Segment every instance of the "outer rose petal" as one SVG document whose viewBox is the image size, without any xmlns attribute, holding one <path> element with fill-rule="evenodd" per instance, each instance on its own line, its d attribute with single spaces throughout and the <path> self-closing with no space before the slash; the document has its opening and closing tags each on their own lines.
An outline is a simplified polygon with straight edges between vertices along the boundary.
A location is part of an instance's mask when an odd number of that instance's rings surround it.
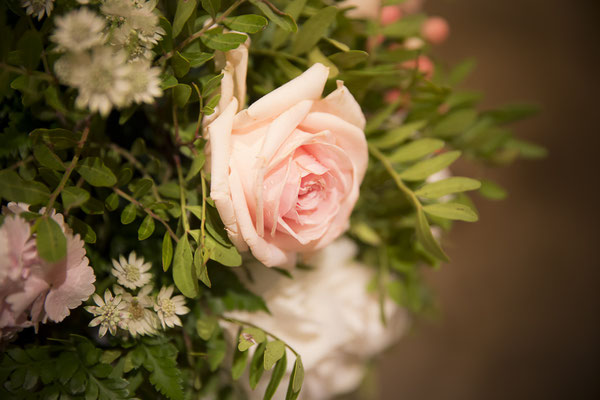
<svg viewBox="0 0 600 400">
<path fill-rule="evenodd" d="M 341 7 L 356 7 L 350 10 L 345 14 L 349 17 L 352 18 L 362 19 L 361 18 L 374 20 L 378 18 L 381 5 L 381 0 L 347 0 L 343 2 L 338 4 Z"/>
<path fill-rule="evenodd" d="M 362 130 L 365 128 L 366 122 L 365 118 L 360 106 L 350 92 L 344 85 L 343 81 L 337 80 L 337 89 L 330 94 L 325 98 L 316 102 L 311 111 L 318 111 L 333 114 L 356 126 Z"/>
</svg>

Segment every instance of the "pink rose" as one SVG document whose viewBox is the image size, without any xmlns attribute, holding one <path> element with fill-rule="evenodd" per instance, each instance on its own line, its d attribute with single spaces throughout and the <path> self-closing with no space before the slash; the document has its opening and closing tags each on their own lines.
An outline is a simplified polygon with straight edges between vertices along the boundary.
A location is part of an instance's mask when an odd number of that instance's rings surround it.
<svg viewBox="0 0 600 400">
<path fill-rule="evenodd" d="M 358 197 L 360 185 L 368 163 L 367 143 L 363 132 L 365 119 L 359 105 L 340 80 L 336 90 L 324 99 L 320 98 L 328 76 L 328 68 L 321 64 L 315 64 L 300 76 L 261 98 L 248 108 L 238 112 L 238 100 L 235 96 L 208 127 L 209 149 L 211 156 L 211 194 L 231 240 L 240 251 L 250 249 L 255 257 L 267 266 L 288 266 L 294 263 L 296 253 L 310 251 L 323 247 L 342 234 L 347 228 L 350 214 Z"/>
</svg>

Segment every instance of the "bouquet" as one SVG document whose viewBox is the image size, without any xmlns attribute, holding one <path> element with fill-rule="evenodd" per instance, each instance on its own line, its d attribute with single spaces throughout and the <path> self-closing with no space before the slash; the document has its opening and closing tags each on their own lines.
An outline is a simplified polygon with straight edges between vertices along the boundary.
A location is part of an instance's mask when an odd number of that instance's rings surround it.
<svg viewBox="0 0 600 400">
<path fill-rule="evenodd" d="M 450 68 L 430 54 L 433 47 L 445 40 L 450 30 L 444 18 L 425 16 L 416 0 L 176 0 L 7 0 L 0 5 L 0 119 L 2 129 L 0 151 L 0 329 L 2 398 L 169 399 L 327 399 L 357 389 L 369 361 L 399 338 L 415 315 L 427 312 L 434 304 L 420 271 L 449 261 L 440 243 L 454 221 L 475 222 L 479 216 L 467 193 L 473 191 L 492 199 L 502 199 L 505 190 L 490 181 L 452 175 L 449 167 L 460 158 L 487 165 L 507 165 L 518 157 L 539 158 L 545 150 L 515 137 L 506 124 L 531 115 L 536 108 L 516 104 L 493 110 L 479 110 L 480 94 L 456 89 L 475 64 L 471 60 Z"/>
</svg>

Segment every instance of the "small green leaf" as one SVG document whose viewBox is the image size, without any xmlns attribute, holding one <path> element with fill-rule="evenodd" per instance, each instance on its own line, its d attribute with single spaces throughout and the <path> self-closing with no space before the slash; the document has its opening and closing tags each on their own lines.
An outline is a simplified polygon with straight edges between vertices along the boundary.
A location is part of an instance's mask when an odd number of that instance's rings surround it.
<svg viewBox="0 0 600 400">
<path fill-rule="evenodd" d="M 106 364 L 110 364 L 115 361 L 115 360 L 121 356 L 121 350 L 105 350 L 100 358 L 100 362 Z"/>
<path fill-rule="evenodd" d="M 109 211 L 113 211 L 117 209 L 119 205 L 119 197 L 116 192 L 115 194 L 114 192 L 105 198 L 105 206 Z"/>
<path fill-rule="evenodd" d="M 94 215 L 100 215 L 104 213 L 104 203 L 96 198 L 90 197 L 87 202 L 81 205 L 81 209 L 87 214 Z"/>
<path fill-rule="evenodd" d="M 153 186 L 153 182 L 151 179 L 147 178 L 143 178 L 138 180 L 137 181 L 132 187 L 133 197 L 138 198 L 138 199 L 144 196 Z"/>
<path fill-rule="evenodd" d="M 451 112 L 443 117 L 433 128 L 432 133 L 436 136 L 446 138 L 452 137 L 460 134 L 467 130 L 475 121 L 477 117 L 477 111 L 470 109 L 463 109 Z"/>
<path fill-rule="evenodd" d="M 296 394 L 296 398 L 302 387 L 304 378 L 304 369 L 302 361 L 301 356 L 298 355 L 295 361 L 294 365 L 290 379 L 290 383 L 288 391 L 289 394 L 291 388 L 291 392 Z M 286 395 L 286 399 L 288 398 Z"/>
<path fill-rule="evenodd" d="M 197 332 L 201 339 L 208 341 L 212 336 L 218 326 L 218 321 L 216 317 L 212 316 L 207 316 L 198 319 L 196 323 L 196 328 Z"/>
<path fill-rule="evenodd" d="M 44 92 L 44 96 L 47 104 L 55 110 L 64 114 L 68 113 L 68 111 L 60 98 L 59 92 L 56 87 L 51 85 L 52 86 L 48 86 Z"/>
<path fill-rule="evenodd" d="M 214 339 L 208 342 L 207 349 L 207 360 L 209 364 L 210 370 L 214 372 L 221 364 L 225 358 L 226 354 L 226 344 L 223 339 L 219 338 L 220 339 Z"/>
<path fill-rule="evenodd" d="M 169 232 L 165 232 L 163 239 L 162 248 L 162 261 L 163 271 L 167 271 L 171 263 L 173 255 L 173 247 L 171 238 Z"/>
<path fill-rule="evenodd" d="M 367 60 L 369 56 L 367 52 L 359 50 L 352 50 L 348 51 L 344 51 L 333 54 L 329 56 L 329 59 L 338 66 L 343 69 L 350 69 Z"/>
<path fill-rule="evenodd" d="M 311 50 L 326 33 L 330 26 L 335 20 L 339 8 L 331 6 L 321 9 L 307 20 L 302 26 L 297 35 L 292 45 L 292 54 L 298 55 L 303 54 Z"/>
<path fill-rule="evenodd" d="M 489 199 L 496 200 L 502 200 L 506 198 L 507 194 L 506 190 L 496 183 L 489 180 L 481 180 L 481 187 L 479 193 L 483 196 Z"/>
<path fill-rule="evenodd" d="M 283 356 L 276 364 L 274 368 L 269 382 L 264 394 L 263 400 L 271 400 L 277 389 L 282 379 L 286 372 L 287 364 L 287 356 L 284 350 Z M 265 355 L 266 358 L 266 352 Z"/>
<path fill-rule="evenodd" d="M 31 71 L 35 70 L 41 59 L 41 55 L 43 50 L 43 46 L 42 39 L 39 33 L 33 30 L 28 30 L 22 34 L 17 44 L 17 48 L 20 51 L 21 61 L 26 68 Z"/>
<path fill-rule="evenodd" d="M 454 220 L 460 220 L 468 222 L 474 222 L 478 220 L 477 214 L 469 207 L 463 204 L 457 203 L 438 203 L 424 206 L 423 209 L 427 214 L 437 217 Z"/>
<path fill-rule="evenodd" d="M 260 9 L 263 14 L 270 20 L 287 32 L 297 32 L 298 29 L 296 23 L 292 17 L 288 14 L 282 12 L 278 10 L 277 14 L 268 5 L 260 0 L 249 0 L 253 5 Z"/>
<path fill-rule="evenodd" d="M 127 167 L 124 167 L 119 171 L 118 176 L 117 186 L 121 187 L 129 183 L 129 182 L 133 176 L 133 172 L 131 168 Z"/>
<path fill-rule="evenodd" d="M 195 156 L 194 157 L 194 158 L 191 165 L 189 170 L 185 178 L 186 181 L 188 181 L 195 177 L 202 169 L 205 163 L 206 157 L 205 159 L 205 154 L 202 152 Z"/>
<path fill-rule="evenodd" d="M 416 232 L 418 240 L 428 253 L 440 260 L 445 261 L 449 261 L 449 259 L 433 236 L 430 226 L 424 212 L 420 206 L 417 210 L 417 219 Z"/>
<path fill-rule="evenodd" d="M 308 59 L 311 66 L 316 63 L 320 63 L 324 65 L 329 68 L 328 80 L 334 78 L 339 74 L 339 70 L 335 64 L 331 60 L 325 56 L 317 46 L 310 50 L 308 54 Z"/>
<path fill-rule="evenodd" d="M 60 171 L 64 171 L 65 167 L 62 161 L 46 144 L 42 143 L 37 143 L 33 149 L 34 156 L 39 163 L 43 166 L 55 170 Z"/>
<path fill-rule="evenodd" d="M 35 141 L 42 140 L 47 143 L 52 143 L 54 150 L 60 150 L 75 147 L 79 142 L 81 135 L 68 130 L 59 128 L 55 129 L 47 129 L 39 128 L 41 129 L 36 129 L 30 133 L 30 137 Z"/>
<path fill-rule="evenodd" d="M 85 203 L 89 200 L 90 196 L 89 192 L 81 188 L 74 186 L 68 186 L 61 191 L 61 195 L 63 206 L 66 210 L 71 208 L 78 207 Z"/>
<path fill-rule="evenodd" d="M 163 91 L 170 88 L 174 87 L 177 85 L 178 81 L 173 75 L 168 74 L 165 74 L 161 75 L 161 88 Z"/>
<path fill-rule="evenodd" d="M 206 63 L 208 61 L 214 58 L 214 53 L 186 51 L 180 54 L 188 60 L 189 59 L 190 67 L 194 68 L 199 67 Z"/>
<path fill-rule="evenodd" d="M 184 393 L 182 387 L 182 380 L 181 373 L 177 367 L 177 350 L 175 346 L 169 342 L 165 344 L 153 346 L 145 345 L 140 346 L 145 354 L 143 357 L 143 365 L 146 370 L 150 372 L 149 382 L 161 393 L 172 400 L 184 400 Z M 111 397 L 106 398 L 111 400 Z"/>
<path fill-rule="evenodd" d="M 220 243 L 216 240 L 210 235 L 205 235 L 205 246 L 210 258 L 226 266 L 232 267 L 236 267 L 242 265 L 242 258 L 240 254 L 234 246 L 225 246 Z"/>
<path fill-rule="evenodd" d="M 221 6 L 221 0 L 201 0 L 201 4 L 203 9 L 209 13 L 209 14 L 213 19 L 214 20 Z"/>
<path fill-rule="evenodd" d="M 268 22 L 266 18 L 258 15 L 248 14 L 250 15 L 243 15 L 234 17 L 226 18 L 224 24 L 229 28 L 233 30 L 248 33 L 256 33 L 264 29 Z"/>
<path fill-rule="evenodd" d="M 187 103 L 189 99 L 192 92 L 192 88 L 186 84 L 177 84 L 173 89 L 173 98 L 175 103 L 179 108 L 183 108 Z"/>
<path fill-rule="evenodd" d="M 230 32 L 228 33 L 222 33 L 222 29 L 218 28 L 214 28 L 206 32 L 201 38 L 202 42 L 208 47 L 215 50 L 225 51 L 232 50 L 236 48 L 247 40 L 247 36 L 243 34 Z"/>
<path fill-rule="evenodd" d="M 203 254 L 203 250 L 199 246 L 196 250 L 194 257 L 194 264 L 196 271 L 196 275 L 209 289 L 212 285 L 208 274 L 205 258 Z"/>
<path fill-rule="evenodd" d="M 9 201 L 20 202 L 24 202 L 30 205 L 37 205 L 47 202 L 50 195 L 50 191 L 43 183 L 35 181 L 24 181 L 15 171 L 9 170 L 2 170 L 0 173 L 0 197 L 1 197 Z"/>
<path fill-rule="evenodd" d="M 179 0 L 177 3 L 177 7 L 176 9 L 172 27 L 172 37 L 175 38 L 180 34 L 185 24 L 190 17 L 197 6 L 197 0 Z"/>
<path fill-rule="evenodd" d="M 199 292 L 198 281 L 193 264 L 193 257 L 186 233 L 180 239 L 176 246 L 173 262 L 173 275 L 174 283 L 184 296 L 191 298 L 196 298 Z"/>
<path fill-rule="evenodd" d="M 151 236 L 154 231 L 155 227 L 154 219 L 149 215 L 146 215 L 138 229 L 138 239 L 141 241 L 146 239 Z"/>
<path fill-rule="evenodd" d="M 250 352 L 245 351 L 241 351 L 237 348 L 234 353 L 233 363 L 231 370 L 232 378 L 237 381 L 243 374 L 245 370 L 249 353 Z"/>
<path fill-rule="evenodd" d="M 368 224 L 364 222 L 360 222 L 354 223 L 351 226 L 350 232 L 355 235 L 363 242 L 371 245 L 376 246 L 380 245 L 382 240 L 375 229 L 374 229 Z"/>
<path fill-rule="evenodd" d="M 120 219 L 122 224 L 126 225 L 134 221 L 134 220 L 136 216 L 136 205 L 132 203 L 129 203 L 123 210 L 121 214 Z"/>
<path fill-rule="evenodd" d="M 519 154 L 522 158 L 529 159 L 540 159 L 544 158 L 549 154 L 546 148 L 530 142 L 518 139 L 513 138 L 506 143 L 505 147 L 509 149 L 514 149 L 518 150 Z"/>
<path fill-rule="evenodd" d="M 191 64 L 189 60 L 187 59 L 176 50 L 170 62 L 176 77 L 180 78 L 186 75 L 190 68 Z"/>
<path fill-rule="evenodd" d="M 114 185 L 117 183 L 117 179 L 113 172 L 106 166 L 100 158 L 96 157 L 87 157 L 79 162 L 76 170 L 83 178 L 87 182 L 92 186 L 103 187 L 109 187 Z"/>
<path fill-rule="evenodd" d="M 205 97 L 211 94 L 211 92 L 219 86 L 224 75 L 225 74 L 221 74 L 211 78 L 207 81 L 202 84 L 202 96 Z"/>
<path fill-rule="evenodd" d="M 86 243 L 92 243 L 92 244 L 96 242 L 96 234 L 92 228 L 86 223 L 75 217 L 70 217 L 71 219 L 70 226 L 73 228 L 74 232 L 79 234 Z"/>
<path fill-rule="evenodd" d="M 399 39 L 411 37 L 420 35 L 421 28 L 426 16 L 422 14 L 417 14 L 411 15 L 404 16 L 396 22 L 383 27 L 382 32 L 386 37 L 394 38 Z"/>
<path fill-rule="evenodd" d="M 445 145 L 443 140 L 428 138 L 423 138 L 410 142 L 407 144 L 402 146 L 387 157 L 393 163 L 402 163 L 414 161 L 422 158 L 440 149 Z"/>
<path fill-rule="evenodd" d="M 452 177 L 440 181 L 429 183 L 414 192 L 415 194 L 420 197 L 431 199 L 435 199 L 450 194 L 479 189 L 482 184 L 478 181 L 470 178 L 460 177 Z"/>
<path fill-rule="evenodd" d="M 399 127 L 392 129 L 381 136 L 376 138 L 369 141 L 369 143 L 381 149 L 385 149 L 397 146 L 415 134 L 419 130 L 424 127 L 428 122 L 422 120 L 405 124 Z"/>
<path fill-rule="evenodd" d="M 257 347 L 253 356 L 250 363 L 249 372 L 249 382 L 250 386 L 254 391 L 263 374 L 264 370 L 264 365 L 263 367 L 264 359 L 264 355 L 266 347 L 266 342 L 263 342 Z"/>
<path fill-rule="evenodd" d="M 61 228 L 56 221 L 49 217 L 45 216 L 40 218 L 36 224 L 36 229 L 37 233 L 36 242 L 38 252 L 41 258 L 49 262 L 58 262 L 66 257 L 67 245 L 65 236 Z"/>
<path fill-rule="evenodd" d="M 435 173 L 447 167 L 460 157 L 461 151 L 449 151 L 451 152 L 444 153 L 435 157 L 421 161 L 408 168 L 398 175 L 404 180 L 411 181 L 423 180 Z"/>
<path fill-rule="evenodd" d="M 245 327 L 242 331 L 239 336 L 238 350 L 245 351 L 249 348 L 255 344 L 259 343 L 263 343 L 266 339 L 266 334 L 261 330 L 257 328 L 251 327 Z"/>
<path fill-rule="evenodd" d="M 285 345 L 281 340 L 276 340 L 267 343 L 266 349 L 264 355 L 264 366 L 265 370 L 270 370 L 278 360 L 282 358 L 285 353 Z"/>
</svg>

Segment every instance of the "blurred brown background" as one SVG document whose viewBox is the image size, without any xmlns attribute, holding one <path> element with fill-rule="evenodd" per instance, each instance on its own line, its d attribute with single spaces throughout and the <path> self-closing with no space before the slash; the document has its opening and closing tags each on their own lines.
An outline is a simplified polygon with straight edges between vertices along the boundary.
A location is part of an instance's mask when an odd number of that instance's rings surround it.
<svg viewBox="0 0 600 400">
<path fill-rule="evenodd" d="M 476 169 L 464 164 L 454 169 L 455 174 L 493 178 L 511 192 L 504 202 L 492 202 L 475 197 L 481 219 L 476 225 L 459 223 L 445 243 L 453 263 L 428 274 L 431 285 L 437 293 L 442 315 L 438 321 L 420 321 L 412 332 L 379 361 L 380 398 L 408 400 L 543 399 L 600 399 L 600 265 L 595 247 L 598 243 L 598 166 L 600 147 L 598 123 L 600 11 L 600 2 L 579 0 L 426 0 L 426 12 L 447 17 L 451 26 L 450 39 L 436 50 L 440 58 L 452 64 L 472 55 L 478 59 L 478 67 L 466 86 L 486 93 L 485 106 L 495 106 L 518 100 L 526 100 L 543 106 L 540 116 L 513 126 L 519 135 L 549 148 L 550 157 L 540 162 L 518 162 L 508 169 Z"/>
</svg>

